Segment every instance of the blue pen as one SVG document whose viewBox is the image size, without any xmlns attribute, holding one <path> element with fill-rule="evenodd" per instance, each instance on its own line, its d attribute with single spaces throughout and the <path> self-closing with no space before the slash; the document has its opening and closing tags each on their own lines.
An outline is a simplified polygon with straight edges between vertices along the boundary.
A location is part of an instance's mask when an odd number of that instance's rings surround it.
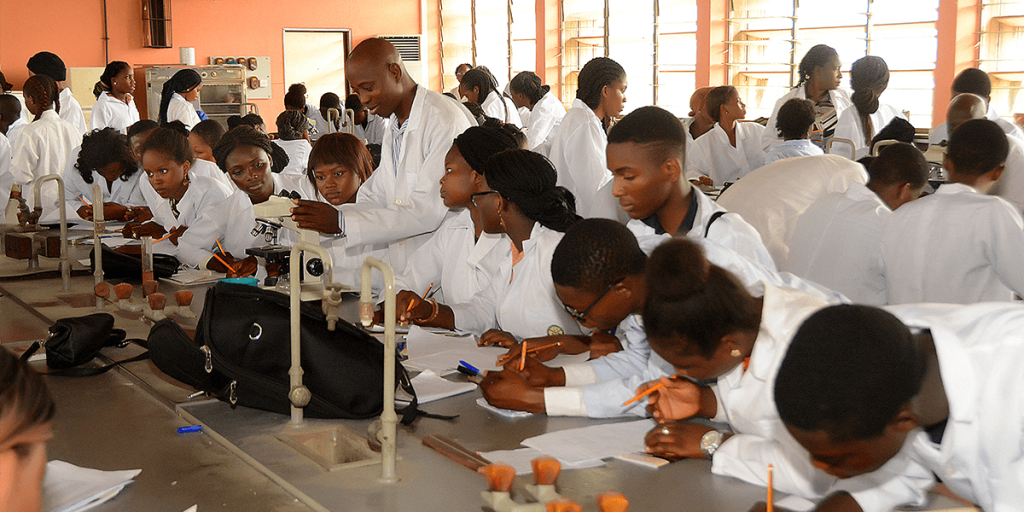
<svg viewBox="0 0 1024 512">
<path fill-rule="evenodd" d="M 181 427 L 176 430 L 180 434 L 199 432 L 203 430 L 201 425 L 190 425 L 192 426 Z"/>
<path fill-rule="evenodd" d="M 460 368 L 456 368 L 458 369 L 464 368 L 469 371 L 471 376 L 477 376 L 481 374 L 480 370 L 476 368 L 472 365 L 464 361 L 459 360 Z M 465 373 L 467 372 L 462 372 Z"/>
</svg>

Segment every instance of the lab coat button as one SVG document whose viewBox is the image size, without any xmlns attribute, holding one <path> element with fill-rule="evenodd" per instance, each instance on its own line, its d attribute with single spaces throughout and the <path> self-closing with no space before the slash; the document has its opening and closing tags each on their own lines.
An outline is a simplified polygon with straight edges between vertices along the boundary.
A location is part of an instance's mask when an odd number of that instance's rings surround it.
<svg viewBox="0 0 1024 512">
<path fill-rule="evenodd" d="M 396 202 L 397 205 L 401 205 L 402 204 L 402 200 L 401 199 L 397 199 Z"/>
<path fill-rule="evenodd" d="M 956 472 L 954 468 L 952 467 L 946 467 L 945 470 L 946 475 L 950 477 L 955 476 Z"/>
</svg>

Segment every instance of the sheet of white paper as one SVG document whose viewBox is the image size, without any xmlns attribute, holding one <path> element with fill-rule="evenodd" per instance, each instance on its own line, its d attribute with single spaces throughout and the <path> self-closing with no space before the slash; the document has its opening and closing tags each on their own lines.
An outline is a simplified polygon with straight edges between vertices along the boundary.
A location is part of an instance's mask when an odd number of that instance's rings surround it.
<svg viewBox="0 0 1024 512">
<path fill-rule="evenodd" d="M 532 467 L 530 461 L 545 454 L 531 448 L 522 448 L 514 450 L 502 450 L 479 453 L 482 457 L 494 463 L 500 463 L 513 467 L 518 475 L 532 474 Z M 562 470 L 591 468 L 604 466 L 604 462 L 599 459 L 596 459 L 574 464 L 567 464 L 563 463 Z"/>
<path fill-rule="evenodd" d="M 441 374 L 454 369 L 458 366 L 460 360 L 465 361 L 482 371 L 498 369 L 496 365 L 497 358 L 507 351 L 501 347 L 477 347 L 474 337 L 462 337 L 433 333 L 414 325 L 410 329 L 407 339 L 407 353 L 409 358 L 404 364 L 412 368 L 421 369 L 430 369 L 437 373 Z"/>
<path fill-rule="evenodd" d="M 423 404 L 464 393 L 472 391 L 478 386 L 475 383 L 469 382 L 462 383 L 449 381 L 439 376 L 433 371 L 428 369 L 423 371 L 411 381 L 416 392 L 419 404 Z"/>
<path fill-rule="evenodd" d="M 498 408 L 488 403 L 485 398 L 481 397 L 476 400 L 478 406 L 507 418 L 519 418 L 532 416 L 533 413 L 525 411 L 520 411 Z"/>
<path fill-rule="evenodd" d="M 226 274 L 207 270 L 203 270 L 188 268 L 179 268 L 177 272 L 165 280 L 181 285 L 193 285 L 214 282 L 226 277 Z"/>
<path fill-rule="evenodd" d="M 608 458 L 628 453 L 644 452 L 644 435 L 655 426 L 655 421 L 648 419 L 628 422 L 604 424 L 549 433 L 524 440 L 521 445 L 533 448 L 566 463 L 579 463 L 587 460 Z"/>
<path fill-rule="evenodd" d="M 139 474 L 142 470 L 106 471 L 79 467 L 66 462 L 54 460 L 47 463 L 47 469 L 43 484 L 44 505 L 43 510 L 49 512 L 74 512 L 86 510 L 113 497 Z"/>
</svg>

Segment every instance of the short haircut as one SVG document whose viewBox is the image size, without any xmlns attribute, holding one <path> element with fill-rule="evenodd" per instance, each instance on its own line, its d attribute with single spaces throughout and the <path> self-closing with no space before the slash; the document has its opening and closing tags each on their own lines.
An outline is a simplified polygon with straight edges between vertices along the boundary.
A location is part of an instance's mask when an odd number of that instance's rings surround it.
<svg viewBox="0 0 1024 512">
<path fill-rule="evenodd" d="M 650 162 L 660 165 L 670 158 L 679 158 L 681 165 L 685 166 L 685 154 L 686 132 L 681 122 L 671 113 L 664 109 L 654 106 L 646 106 L 635 110 L 624 117 L 612 127 L 608 134 L 608 143 L 635 143 L 643 147 Z"/>
<path fill-rule="evenodd" d="M 1009 148 L 1008 141 L 1004 132 L 996 123 L 987 119 L 974 119 L 962 123 L 950 136 L 946 154 L 954 166 L 956 173 L 972 176 L 980 176 L 991 171 L 1004 164 L 1008 155 Z"/>
<path fill-rule="evenodd" d="M 141 134 L 157 128 L 160 126 L 156 121 L 148 119 L 144 119 L 133 124 L 128 128 L 127 135 L 129 139 Z"/>
<path fill-rule="evenodd" d="M 21 109 L 21 103 L 14 95 L 8 94 L 0 94 L 0 114 L 5 122 L 12 123 L 20 117 Z"/>
<path fill-rule="evenodd" d="M 688 239 L 674 238 L 657 247 L 648 260 L 646 278 L 648 296 L 643 312 L 645 329 L 652 346 L 663 340 L 678 337 L 686 342 L 687 347 L 675 347 L 679 354 L 698 354 L 707 359 L 717 350 L 724 336 L 740 330 L 758 330 L 761 312 L 757 303 L 740 282 L 728 271 L 708 262 L 701 247 Z"/>
<path fill-rule="evenodd" d="M 226 159 L 236 148 L 250 146 L 262 149 L 272 161 L 272 169 L 286 166 L 288 162 L 286 153 L 284 156 L 285 160 L 282 165 L 277 162 L 278 156 L 275 147 L 267 135 L 251 126 L 243 125 L 227 131 L 213 151 L 213 155 L 218 166 L 223 172 L 227 172 Z"/>
<path fill-rule="evenodd" d="M 970 93 L 975 94 L 984 98 L 988 98 L 991 94 L 991 80 L 988 74 L 984 71 L 977 68 L 967 68 L 958 74 L 955 78 L 952 85 L 952 90 L 959 94 L 964 93 Z"/>
<path fill-rule="evenodd" d="M 339 96 L 335 93 L 331 92 L 323 93 L 320 98 L 319 105 L 321 109 L 335 108 L 341 110 L 341 101 Z M 358 95 L 355 96 L 358 98 Z"/>
<path fill-rule="evenodd" d="M 916 130 L 910 122 L 900 117 L 894 117 L 891 121 L 874 136 L 871 142 L 871 152 L 873 153 L 874 147 L 878 142 L 886 140 L 896 140 L 905 143 L 912 144 L 916 135 Z"/>
<path fill-rule="evenodd" d="M 721 107 L 726 104 L 733 93 L 738 93 L 738 90 L 732 86 L 727 85 L 713 88 L 708 94 L 706 100 L 706 110 L 709 116 L 716 122 L 720 122 Z"/>
<path fill-rule="evenodd" d="M 290 85 L 284 97 L 284 106 L 288 109 L 304 109 L 306 97 L 307 89 L 304 84 L 299 83 Z"/>
<path fill-rule="evenodd" d="M 276 119 L 276 123 L 279 138 L 286 141 L 291 140 L 297 140 L 302 138 L 303 133 L 308 131 L 308 119 L 301 111 L 295 110 L 285 110 L 280 113 Z"/>
<path fill-rule="evenodd" d="M 350 109 L 357 112 L 363 109 L 364 107 L 359 98 L 358 94 L 349 94 L 345 101 L 345 108 Z M 323 107 L 323 104 L 320 105 Z"/>
<path fill-rule="evenodd" d="M 842 442 L 875 438 L 882 434 L 886 427 L 920 390 L 924 377 L 924 363 L 910 330 L 892 314 L 874 307 L 861 305 L 839 305 L 820 310 L 809 317 L 795 334 L 778 371 L 774 387 L 775 403 L 783 422 L 804 432 L 826 432 L 832 441 Z"/>
<path fill-rule="evenodd" d="M 50 423 L 55 415 L 55 403 L 42 376 L 30 368 L 28 364 L 4 348 L 0 348 L 0 420 L 11 420 L 8 437 L 0 437 L 0 444 L 5 444 L 11 438 L 39 425 Z"/>
<path fill-rule="evenodd" d="M 884 147 L 876 158 L 870 163 L 868 170 L 870 178 L 868 182 L 884 186 L 899 185 L 910 183 L 913 188 L 920 188 L 926 185 L 930 172 L 929 167 L 923 153 L 911 144 L 901 142 Z"/>
<path fill-rule="evenodd" d="M 149 151 L 156 151 L 163 154 L 167 157 L 179 164 L 186 162 L 194 165 L 195 159 L 191 146 L 188 141 L 187 137 L 180 132 L 171 128 L 161 127 L 155 129 L 143 143 L 139 149 L 140 160 L 144 154 Z"/>
<path fill-rule="evenodd" d="M 475 67 L 470 63 L 462 63 L 457 66 L 456 66 L 455 70 L 457 73 L 460 68 L 465 67 L 467 71 L 471 70 Z"/>
<path fill-rule="evenodd" d="M 611 58 L 603 57 L 597 57 L 587 62 L 578 74 L 576 97 L 592 109 L 596 109 L 600 104 L 602 91 L 605 86 L 609 86 L 616 82 L 622 82 L 626 80 L 626 73 L 623 67 Z"/>
<path fill-rule="evenodd" d="M 777 115 L 776 127 L 780 136 L 784 139 L 802 139 L 806 138 L 809 130 L 816 120 L 817 113 L 814 103 L 810 100 L 803 98 L 792 98 L 784 103 L 780 108 Z"/>
<path fill-rule="evenodd" d="M 322 135 L 314 144 L 308 158 L 307 177 L 313 186 L 314 190 L 317 190 L 314 172 L 316 167 L 327 165 L 339 165 L 343 166 L 360 178 L 360 182 L 365 182 L 373 171 L 374 167 L 372 157 L 366 146 L 356 136 L 346 133 L 336 132 Z"/>
<path fill-rule="evenodd" d="M 138 171 L 137 167 L 128 144 L 128 137 L 115 128 L 108 127 L 88 132 L 83 138 L 80 151 L 74 165 L 87 185 L 94 182 L 92 172 L 97 171 L 111 164 L 119 162 L 124 166 L 119 180 L 126 181 Z"/>
<path fill-rule="evenodd" d="M 263 118 L 258 114 L 254 113 L 250 113 L 241 117 L 243 123 L 247 124 L 254 127 L 265 126 L 266 124 Z"/>
<path fill-rule="evenodd" d="M 620 223 L 610 219 L 592 218 L 579 221 L 567 230 L 554 251 L 551 262 L 551 273 L 554 284 L 593 293 L 600 293 L 610 285 L 630 275 L 640 275 L 644 273 L 647 257 L 638 244 L 636 238 L 630 230 Z"/>
<path fill-rule="evenodd" d="M 196 124 L 190 132 L 200 137 L 211 149 L 215 147 L 225 132 L 224 127 L 217 121 L 212 119 L 208 119 Z"/>
</svg>

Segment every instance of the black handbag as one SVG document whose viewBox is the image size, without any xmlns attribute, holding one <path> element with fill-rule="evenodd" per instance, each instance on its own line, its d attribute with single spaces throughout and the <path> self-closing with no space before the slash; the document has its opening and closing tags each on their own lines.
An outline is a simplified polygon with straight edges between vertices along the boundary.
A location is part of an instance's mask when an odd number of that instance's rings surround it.
<svg viewBox="0 0 1024 512">
<path fill-rule="evenodd" d="M 87 316 L 67 318 L 58 320 L 48 330 L 50 335 L 46 340 L 34 342 L 22 356 L 22 360 L 27 360 L 41 347 L 45 348 L 47 366 L 56 371 L 49 374 L 72 376 L 87 376 L 100 374 L 119 364 L 144 359 L 149 356 L 145 353 L 130 359 L 121 361 L 99 368 L 75 368 L 94 359 L 104 347 L 125 346 L 132 340 L 126 340 L 126 332 L 122 329 L 113 329 L 114 317 L 107 313 L 96 313 Z"/>
<path fill-rule="evenodd" d="M 142 277 L 142 264 L 140 255 L 125 254 L 118 252 L 101 243 L 101 250 L 104 275 L 106 279 L 121 279 L 140 282 Z M 164 254 L 153 254 L 154 278 L 168 278 L 174 275 L 178 270 L 180 263 L 176 257 Z M 95 249 L 90 254 L 90 270 L 95 272 Z"/>
</svg>

